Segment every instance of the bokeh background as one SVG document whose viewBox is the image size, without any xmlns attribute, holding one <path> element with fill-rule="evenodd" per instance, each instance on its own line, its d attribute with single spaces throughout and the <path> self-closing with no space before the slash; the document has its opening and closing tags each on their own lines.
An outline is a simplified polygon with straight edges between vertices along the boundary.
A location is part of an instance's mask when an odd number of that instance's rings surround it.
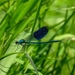
<svg viewBox="0 0 75 75">
<path fill-rule="evenodd" d="M 71 0 L 0 0 L 0 75 L 75 75 L 75 1 L 73 0 L 69 1 Z M 34 32 L 44 26 L 45 26 L 49 29 L 47 30 L 49 30 L 46 36 L 40 40 L 39 41 L 37 40 L 35 41 L 42 42 L 40 41 L 45 42 L 52 40 L 62 40 L 61 42 L 44 44 L 35 44 L 30 45 L 26 44 L 24 47 L 20 45 L 15 44 L 15 42 L 21 40 L 19 39 L 23 39 L 28 40 Z M 32 39 L 28 41 L 33 41 Z"/>
</svg>

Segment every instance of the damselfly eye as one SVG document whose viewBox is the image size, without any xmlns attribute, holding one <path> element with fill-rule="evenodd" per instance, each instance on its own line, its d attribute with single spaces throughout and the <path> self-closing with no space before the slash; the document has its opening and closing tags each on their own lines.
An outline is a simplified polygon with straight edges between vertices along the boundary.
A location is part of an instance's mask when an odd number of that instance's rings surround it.
<svg viewBox="0 0 75 75">
<path fill-rule="evenodd" d="M 19 44 L 19 42 L 17 41 L 14 43 Z"/>
</svg>

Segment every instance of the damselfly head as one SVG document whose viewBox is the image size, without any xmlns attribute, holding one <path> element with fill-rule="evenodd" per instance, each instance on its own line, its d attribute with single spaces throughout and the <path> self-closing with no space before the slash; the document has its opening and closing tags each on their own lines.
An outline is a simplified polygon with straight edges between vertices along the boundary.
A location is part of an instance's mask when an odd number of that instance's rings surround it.
<svg viewBox="0 0 75 75">
<path fill-rule="evenodd" d="M 17 41 L 14 43 L 19 44 L 19 42 Z"/>
<path fill-rule="evenodd" d="M 25 40 L 23 39 L 20 40 L 15 42 L 17 44 L 24 45 L 25 44 Z"/>
</svg>

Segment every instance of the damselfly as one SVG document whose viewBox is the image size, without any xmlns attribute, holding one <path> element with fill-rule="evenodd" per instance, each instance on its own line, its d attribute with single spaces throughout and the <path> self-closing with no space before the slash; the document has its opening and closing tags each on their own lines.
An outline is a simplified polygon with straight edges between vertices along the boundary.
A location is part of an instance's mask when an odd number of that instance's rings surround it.
<svg viewBox="0 0 75 75">
<path fill-rule="evenodd" d="M 36 39 L 39 40 L 43 38 L 45 35 L 46 37 L 46 35 L 48 32 L 48 28 L 45 26 L 42 27 L 36 31 L 34 32 L 32 36 Z M 34 42 L 30 41 L 32 42 L 28 41 L 27 41 L 23 39 L 22 39 L 18 41 L 16 41 L 16 44 L 24 45 L 25 44 L 45 44 L 49 43 L 60 42 L 60 40 L 51 40 L 48 42 Z"/>
</svg>

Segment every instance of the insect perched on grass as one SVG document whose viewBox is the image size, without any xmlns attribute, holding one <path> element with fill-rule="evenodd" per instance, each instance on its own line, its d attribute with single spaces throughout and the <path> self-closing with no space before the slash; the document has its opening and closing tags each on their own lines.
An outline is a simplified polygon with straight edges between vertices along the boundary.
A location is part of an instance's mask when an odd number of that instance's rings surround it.
<svg viewBox="0 0 75 75">
<path fill-rule="evenodd" d="M 45 26 L 42 27 L 36 31 L 34 32 L 32 36 L 36 39 L 39 40 L 43 38 L 45 35 L 46 37 L 46 35 L 48 32 L 48 28 Z M 49 43 L 60 42 L 60 40 L 51 40 L 48 42 L 31 42 L 33 41 L 29 42 L 31 41 L 25 41 L 24 39 L 20 39 L 22 40 L 16 41 L 16 44 L 19 44 L 24 46 L 24 44 L 45 44 Z"/>
</svg>

